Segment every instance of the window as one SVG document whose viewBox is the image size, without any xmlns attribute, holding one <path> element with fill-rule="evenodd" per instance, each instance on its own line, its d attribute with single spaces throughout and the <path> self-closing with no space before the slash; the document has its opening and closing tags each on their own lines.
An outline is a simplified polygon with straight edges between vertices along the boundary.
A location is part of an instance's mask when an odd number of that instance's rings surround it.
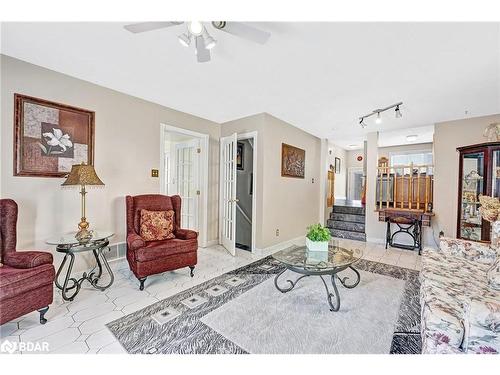
<svg viewBox="0 0 500 375">
<path fill-rule="evenodd" d="M 415 165 L 432 165 L 433 161 L 433 156 L 431 151 L 411 151 L 407 152 L 400 152 L 390 153 L 390 167 L 394 166 L 409 165 L 413 163 Z"/>
</svg>

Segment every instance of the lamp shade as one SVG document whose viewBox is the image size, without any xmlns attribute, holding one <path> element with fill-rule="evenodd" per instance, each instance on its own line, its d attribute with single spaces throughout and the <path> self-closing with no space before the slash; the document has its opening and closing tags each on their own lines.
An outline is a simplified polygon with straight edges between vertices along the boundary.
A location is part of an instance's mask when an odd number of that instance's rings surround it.
<svg viewBox="0 0 500 375">
<path fill-rule="evenodd" d="M 62 186 L 79 185 L 104 185 L 97 175 L 93 166 L 82 163 L 82 164 L 73 165 L 71 171 Z"/>
</svg>

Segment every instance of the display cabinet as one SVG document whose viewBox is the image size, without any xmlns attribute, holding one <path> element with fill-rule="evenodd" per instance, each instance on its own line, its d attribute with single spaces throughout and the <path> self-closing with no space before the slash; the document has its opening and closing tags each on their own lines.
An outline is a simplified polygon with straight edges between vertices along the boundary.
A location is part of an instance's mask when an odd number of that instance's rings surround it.
<svg viewBox="0 0 500 375">
<path fill-rule="evenodd" d="M 479 198 L 480 195 L 486 195 L 496 197 L 500 197 L 500 142 L 479 144 L 457 148 L 460 155 L 459 162 L 458 206 L 457 229 L 457 237 L 469 240 L 485 242 L 489 242 L 490 238 L 490 224 L 481 218 Z"/>
</svg>

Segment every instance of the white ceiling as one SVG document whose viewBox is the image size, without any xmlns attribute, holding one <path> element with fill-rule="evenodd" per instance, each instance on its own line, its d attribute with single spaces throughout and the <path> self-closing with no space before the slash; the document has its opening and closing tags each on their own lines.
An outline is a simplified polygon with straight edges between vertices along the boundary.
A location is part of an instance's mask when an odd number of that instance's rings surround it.
<svg viewBox="0 0 500 375">
<path fill-rule="evenodd" d="M 140 34 L 132 34 L 121 28 L 125 23 L 90 23 L 3 23 L 1 51 L 5 54 L 220 123 L 260 112 L 267 112 L 318 136 L 328 138 L 342 147 L 361 142 L 367 132 L 427 126 L 440 121 L 500 113 L 500 23 L 252 23 L 273 34 L 266 45 L 259 45 L 210 28 L 209 32 L 218 40 L 209 63 L 197 63 L 192 50 L 182 47 L 177 40 L 177 35 L 184 31 L 184 25 Z M 392 110 L 383 114 L 383 123 L 378 126 L 370 119 L 364 131 L 358 124 L 358 117 L 378 108 L 392 104 L 403 100 L 402 119 L 395 119 Z"/>
</svg>

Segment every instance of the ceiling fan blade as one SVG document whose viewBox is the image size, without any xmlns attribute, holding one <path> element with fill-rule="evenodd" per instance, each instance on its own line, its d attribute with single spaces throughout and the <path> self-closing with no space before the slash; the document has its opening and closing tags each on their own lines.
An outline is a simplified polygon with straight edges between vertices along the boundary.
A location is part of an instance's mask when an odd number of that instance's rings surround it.
<svg viewBox="0 0 500 375">
<path fill-rule="evenodd" d="M 127 30 L 133 33 L 138 33 L 150 31 L 162 28 L 164 28 L 178 25 L 184 23 L 182 22 L 144 22 L 142 23 L 138 23 L 126 25 L 123 27 Z"/>
<path fill-rule="evenodd" d="M 205 46 L 204 40 L 202 36 L 198 36 L 195 38 L 196 50 L 196 54 L 198 62 L 206 62 L 210 61 L 210 52 Z"/>
<path fill-rule="evenodd" d="M 261 44 L 265 44 L 271 35 L 270 33 L 256 28 L 247 24 L 239 22 L 212 22 L 213 26 L 218 29 L 242 38 Z"/>
</svg>

